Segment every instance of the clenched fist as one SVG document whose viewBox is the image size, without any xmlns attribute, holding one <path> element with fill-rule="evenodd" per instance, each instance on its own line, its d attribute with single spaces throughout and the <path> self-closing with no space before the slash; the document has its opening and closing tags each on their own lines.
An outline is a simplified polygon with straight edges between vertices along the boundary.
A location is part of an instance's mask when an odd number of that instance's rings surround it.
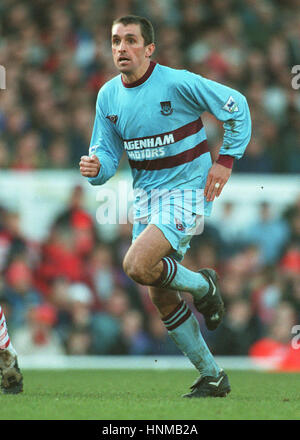
<svg viewBox="0 0 300 440">
<path fill-rule="evenodd" d="M 85 177 L 95 177 L 98 175 L 100 168 L 101 165 L 99 160 L 97 156 L 95 155 L 90 156 L 92 157 L 86 156 L 82 156 L 80 161 L 79 163 L 80 169 L 80 173 Z"/>
</svg>

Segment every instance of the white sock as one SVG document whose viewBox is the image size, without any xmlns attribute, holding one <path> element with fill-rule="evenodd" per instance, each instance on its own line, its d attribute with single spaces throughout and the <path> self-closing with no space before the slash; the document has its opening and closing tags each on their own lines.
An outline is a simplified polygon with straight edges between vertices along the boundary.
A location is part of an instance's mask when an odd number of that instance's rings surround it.
<svg viewBox="0 0 300 440">
<path fill-rule="evenodd" d="M 17 354 L 10 340 L 7 327 L 4 313 L 2 308 L 0 305 L 0 351 L 4 350 L 8 352 L 15 358 Z"/>
</svg>

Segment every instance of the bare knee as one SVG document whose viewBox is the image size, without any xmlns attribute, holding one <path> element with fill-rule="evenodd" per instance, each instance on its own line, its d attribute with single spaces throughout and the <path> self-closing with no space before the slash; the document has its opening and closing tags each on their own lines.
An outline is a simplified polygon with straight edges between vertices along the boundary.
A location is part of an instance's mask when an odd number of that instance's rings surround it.
<svg viewBox="0 0 300 440">
<path fill-rule="evenodd" d="M 145 285 L 147 284 L 147 270 L 141 259 L 139 259 L 136 257 L 126 255 L 123 261 L 123 269 L 127 276 L 136 282 L 140 284 Z"/>
</svg>

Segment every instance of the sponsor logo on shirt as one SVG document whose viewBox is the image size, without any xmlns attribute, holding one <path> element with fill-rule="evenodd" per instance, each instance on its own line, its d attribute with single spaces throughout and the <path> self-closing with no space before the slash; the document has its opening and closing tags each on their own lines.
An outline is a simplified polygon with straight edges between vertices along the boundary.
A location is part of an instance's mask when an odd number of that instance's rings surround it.
<svg viewBox="0 0 300 440">
<path fill-rule="evenodd" d="M 173 133 L 169 133 L 161 136 L 148 137 L 144 139 L 138 139 L 134 140 L 124 141 L 124 146 L 125 150 L 137 150 L 142 149 L 159 147 L 164 145 L 168 145 L 174 143 L 175 141 Z"/>
<path fill-rule="evenodd" d="M 124 141 L 124 147 L 127 152 L 128 156 L 131 160 L 136 160 L 153 159 L 163 157 L 166 153 L 164 146 L 165 145 L 173 144 L 175 142 L 174 135 L 171 133 L 160 136 L 150 137 L 143 139 L 139 139 L 128 141 Z"/>
<path fill-rule="evenodd" d="M 230 96 L 226 103 L 222 108 L 230 113 L 237 112 L 239 110 L 236 102 L 232 96 Z"/>
</svg>

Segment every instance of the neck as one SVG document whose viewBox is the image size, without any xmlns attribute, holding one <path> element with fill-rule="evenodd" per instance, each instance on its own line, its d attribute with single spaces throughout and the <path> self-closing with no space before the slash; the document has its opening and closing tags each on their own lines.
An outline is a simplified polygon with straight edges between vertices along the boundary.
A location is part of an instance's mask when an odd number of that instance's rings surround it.
<svg viewBox="0 0 300 440">
<path fill-rule="evenodd" d="M 148 69 L 150 64 L 150 59 L 147 59 L 136 71 L 132 72 L 123 72 L 122 75 L 123 82 L 127 84 L 133 83 L 137 81 L 144 76 L 144 75 Z"/>
</svg>

